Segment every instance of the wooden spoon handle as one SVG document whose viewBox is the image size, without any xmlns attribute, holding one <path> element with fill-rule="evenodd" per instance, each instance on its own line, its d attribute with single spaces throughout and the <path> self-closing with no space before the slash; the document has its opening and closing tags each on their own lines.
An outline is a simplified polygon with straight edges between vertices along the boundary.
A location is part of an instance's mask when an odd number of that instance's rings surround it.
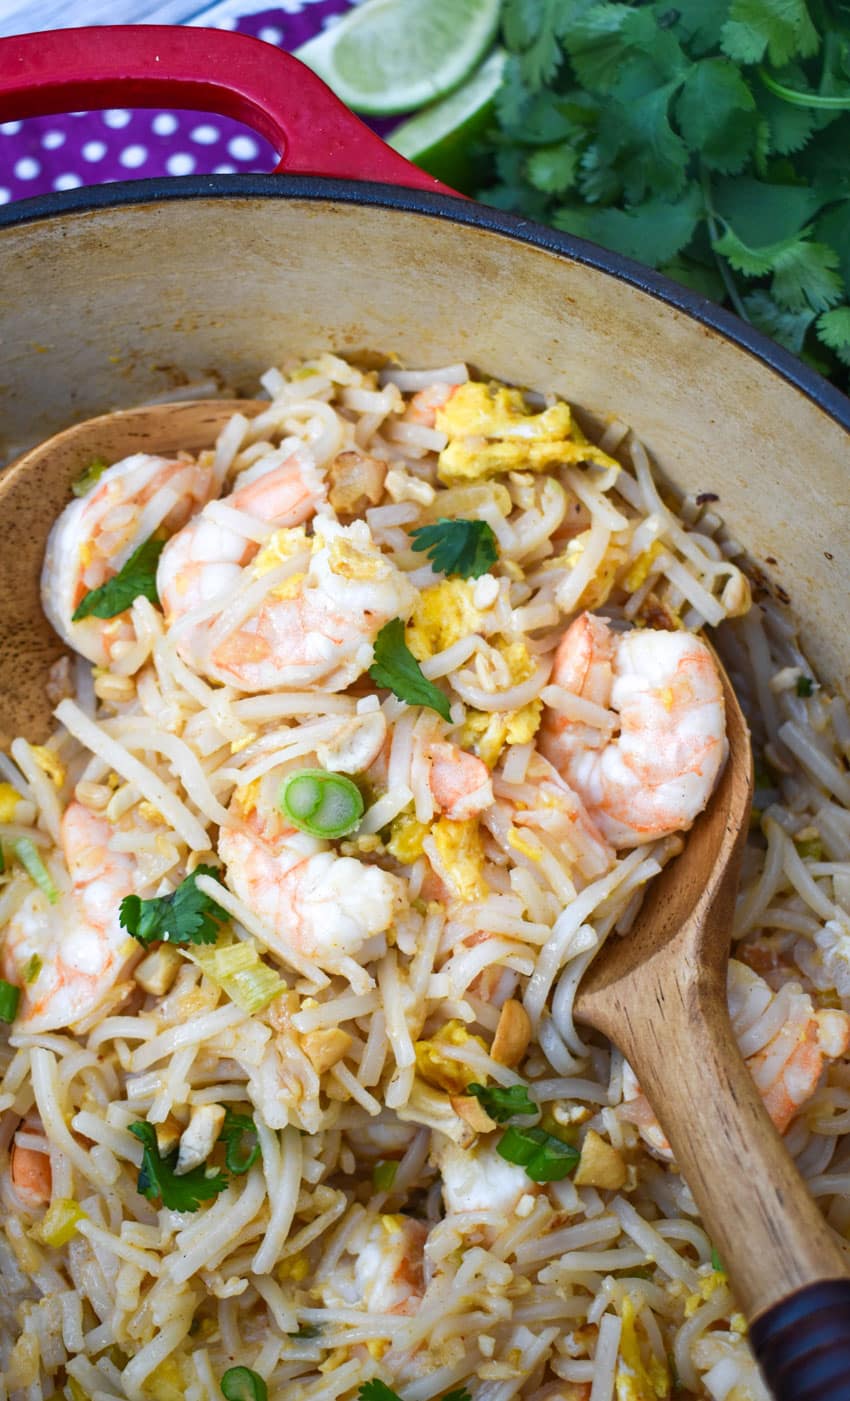
<svg viewBox="0 0 850 1401">
<path fill-rule="evenodd" d="M 750 1337 L 763 1373 L 777 1401 L 845 1401 L 850 1391 L 850 1280 L 844 1279 L 810 1285 L 781 1301 L 753 1322 Z"/>
<path fill-rule="evenodd" d="M 766 1111 L 738 1049 L 726 1010 L 725 987 L 717 986 L 721 973 L 685 969 L 679 982 L 652 959 L 642 970 L 641 990 L 653 1012 L 651 1018 L 622 1004 L 620 1026 L 610 1023 L 606 1029 L 623 1049 L 656 1113 L 730 1277 L 740 1306 L 751 1321 L 806 1286 L 826 1280 L 848 1280 L 847 1259 L 807 1190 Z M 670 1054 L 672 1047 L 682 1047 L 683 1055 Z"/>
</svg>

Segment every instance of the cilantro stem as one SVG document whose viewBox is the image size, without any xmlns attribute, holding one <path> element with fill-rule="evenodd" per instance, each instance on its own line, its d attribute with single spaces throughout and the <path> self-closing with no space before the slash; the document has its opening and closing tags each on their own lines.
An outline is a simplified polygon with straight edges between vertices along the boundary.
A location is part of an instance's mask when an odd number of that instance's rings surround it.
<svg viewBox="0 0 850 1401">
<path fill-rule="evenodd" d="M 838 111 L 850 109 L 850 95 L 831 95 L 806 92 L 790 88 L 773 78 L 763 67 L 759 67 L 758 74 L 765 87 L 775 95 L 790 105 L 817 110 Z"/>
<path fill-rule="evenodd" d="M 721 237 L 716 211 L 714 207 L 709 173 L 704 164 L 700 161 L 700 180 L 702 188 L 707 222 L 711 240 L 713 256 L 730 301 L 738 316 L 746 322 L 750 321 L 733 276 L 725 259 L 714 249 L 714 245 Z"/>
</svg>

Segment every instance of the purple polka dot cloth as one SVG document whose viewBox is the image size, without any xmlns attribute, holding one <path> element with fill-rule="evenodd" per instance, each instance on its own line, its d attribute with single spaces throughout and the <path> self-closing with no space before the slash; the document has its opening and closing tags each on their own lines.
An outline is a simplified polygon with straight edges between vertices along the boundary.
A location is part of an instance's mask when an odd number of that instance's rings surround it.
<svg viewBox="0 0 850 1401">
<path fill-rule="evenodd" d="M 55 191 L 127 179 L 218 173 L 270 172 L 278 161 L 270 143 L 236 120 L 206 113 L 181 110 L 112 110 L 30 118 L 0 124 L 0 204 Z M 354 6 L 357 0 L 281 0 L 280 7 L 235 17 L 230 13 L 217 20 L 212 12 L 209 26 L 241 32 L 292 52 Z M 384 133 L 394 122 L 373 122 L 376 129 Z"/>
</svg>

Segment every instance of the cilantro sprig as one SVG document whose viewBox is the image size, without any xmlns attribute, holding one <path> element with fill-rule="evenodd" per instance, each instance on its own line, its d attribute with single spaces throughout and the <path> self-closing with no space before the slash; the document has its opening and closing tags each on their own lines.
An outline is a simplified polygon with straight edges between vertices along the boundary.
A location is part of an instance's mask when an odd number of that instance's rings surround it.
<svg viewBox="0 0 850 1401">
<path fill-rule="evenodd" d="M 227 1180 L 221 1171 L 214 1171 L 208 1174 L 203 1164 L 182 1175 L 176 1175 L 177 1150 L 162 1157 L 158 1151 L 155 1128 L 152 1124 L 141 1121 L 130 1125 L 130 1131 L 143 1143 L 143 1157 L 137 1183 L 138 1191 L 152 1202 L 160 1201 L 164 1207 L 175 1211 L 195 1212 L 203 1201 L 210 1200 L 227 1187 Z"/>
<path fill-rule="evenodd" d="M 218 876 L 216 868 L 200 864 L 194 872 L 185 878 L 174 892 L 166 896 L 143 899 L 136 895 L 123 897 L 119 910 L 119 922 L 132 936 L 145 946 L 157 940 L 178 944 L 215 944 L 221 925 L 229 920 L 229 913 L 196 886 L 197 875 Z"/>
<path fill-rule="evenodd" d="M 491 130 L 475 167 L 480 187 L 466 192 L 592 240 L 655 267 L 716 301 L 727 302 L 739 315 L 846 386 L 850 354 L 850 182 L 846 155 L 850 141 L 850 10 L 837 0 L 689 0 L 611 3 L 606 0 L 503 0 L 501 41 L 508 52 Z"/>
<path fill-rule="evenodd" d="M 464 579 L 477 578 L 489 571 L 498 558 L 498 547 L 493 530 L 485 521 L 460 519 L 456 520 L 440 518 L 436 523 L 420 527 L 411 532 L 412 547 L 415 552 L 426 552 L 434 569 L 450 576 L 458 576 Z"/>
<path fill-rule="evenodd" d="M 472 1083 L 467 1086 L 467 1094 L 477 1098 L 488 1115 L 497 1123 L 503 1123 L 514 1116 L 537 1115 L 539 1106 L 530 1098 L 526 1085 L 517 1084 L 507 1087 L 497 1086 L 485 1086 L 478 1083 Z"/>
<path fill-rule="evenodd" d="M 84 595 L 73 614 L 73 622 L 92 616 L 102 619 L 109 619 L 127 610 L 138 596 L 143 596 L 158 605 L 159 599 L 156 587 L 156 573 L 159 557 L 164 547 L 165 541 L 152 536 L 141 544 L 125 563 L 119 572 L 102 585 L 89 591 Z"/>
<path fill-rule="evenodd" d="M 422 705 L 434 710 L 446 720 L 450 720 L 449 700 L 443 691 L 424 676 L 418 663 L 406 644 L 403 620 L 396 618 L 384 625 L 376 637 L 374 647 L 374 661 L 369 670 L 369 675 L 377 684 L 390 690 L 400 699 L 412 705 Z"/>
</svg>

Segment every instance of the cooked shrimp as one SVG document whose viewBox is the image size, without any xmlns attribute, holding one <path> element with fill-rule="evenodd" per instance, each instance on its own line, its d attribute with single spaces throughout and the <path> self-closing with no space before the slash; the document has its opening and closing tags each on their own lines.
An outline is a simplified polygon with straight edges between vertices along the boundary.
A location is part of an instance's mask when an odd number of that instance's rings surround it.
<svg viewBox="0 0 850 1401">
<path fill-rule="evenodd" d="M 592 820 L 615 847 L 633 847 L 688 828 L 709 800 L 726 753 L 724 704 L 718 670 L 708 646 L 688 632 L 664 632 L 647 629 L 616 635 L 605 620 L 585 612 L 569 626 L 557 650 L 552 681 L 599 709 L 613 709 L 620 733 L 612 738 L 611 729 L 573 720 L 550 708 L 545 715 L 541 749 L 580 796 Z"/>
<path fill-rule="evenodd" d="M 126 613 L 104 620 L 92 616 L 74 623 L 73 614 L 87 592 L 100 586 L 120 570 L 136 549 L 156 531 L 174 532 L 215 493 L 217 483 L 211 466 L 188 458 L 172 459 L 140 453 L 130 456 L 104 471 L 93 488 L 84 496 L 70 503 L 55 522 L 48 539 L 41 583 L 42 604 L 50 623 L 67 644 L 97 665 L 107 666 L 117 641 L 132 640 L 133 631 Z"/>
<path fill-rule="evenodd" d="M 370 1313 L 409 1315 L 416 1312 L 424 1292 L 424 1247 L 428 1232 L 425 1223 L 400 1215 L 383 1215 L 370 1229 L 356 1259 L 354 1275 L 361 1305 Z"/>
<path fill-rule="evenodd" d="M 446 404 L 458 386 L 442 382 L 435 382 L 414 394 L 409 401 L 403 416 L 406 421 L 434 428 L 436 411 Z"/>
<path fill-rule="evenodd" d="M 290 577 L 279 589 L 271 588 L 247 616 L 226 631 L 221 624 L 211 632 L 209 644 L 195 661 L 210 677 L 249 692 L 321 686 L 334 692 L 347 687 L 373 663 L 373 641 L 384 624 L 392 619 L 409 617 L 416 593 L 403 574 L 374 544 L 368 526 L 362 520 L 345 527 L 324 518 L 314 537 L 307 573 Z"/>
<path fill-rule="evenodd" d="M 539 1191 L 522 1167 L 510 1163 L 499 1156 L 491 1144 L 481 1141 L 471 1148 L 463 1148 L 441 1134 L 439 1143 L 432 1151 L 432 1158 L 441 1175 L 443 1201 L 446 1214 L 460 1231 L 480 1232 L 491 1238 L 503 1230 L 522 1196 Z"/>
<path fill-rule="evenodd" d="M 465 821 L 479 814 L 493 803 L 493 788 L 489 769 L 480 759 L 448 742 L 436 742 L 428 749 L 429 771 L 428 783 L 436 805 L 451 821 Z"/>
<path fill-rule="evenodd" d="M 63 813 L 61 835 L 64 856 L 73 885 L 53 906 L 38 888 L 29 893 L 8 923 L 0 957 L 3 978 L 23 989 L 15 1026 L 20 1031 L 37 1032 L 69 1027 L 92 1012 L 109 994 L 139 946 L 118 923 L 121 899 L 134 891 L 138 872 L 134 856 L 111 849 L 112 824 L 75 801 Z"/>
<path fill-rule="evenodd" d="M 220 598 L 223 605 L 242 576 L 242 568 L 258 552 L 258 543 L 213 519 L 206 510 L 170 539 L 160 558 L 157 573 L 157 589 L 169 623 Z M 325 498 L 326 486 L 307 449 L 300 445 L 269 453 L 240 475 L 234 491 L 223 500 L 226 506 L 276 528 L 293 527 L 308 521 Z"/>
<path fill-rule="evenodd" d="M 775 993 L 764 979 L 741 962 L 729 960 L 727 990 L 732 1028 L 765 1107 L 778 1131 L 783 1134 L 797 1113 L 814 1095 L 826 1063 L 845 1054 L 850 1046 L 850 1014 L 843 1011 L 814 1008 L 811 997 L 795 983 L 787 983 Z M 671 1149 L 629 1066 L 624 1077 L 624 1102 L 619 1115 L 637 1125 L 642 1137 L 658 1156 L 671 1159 Z"/>
<path fill-rule="evenodd" d="M 295 830 L 270 814 L 263 817 L 256 808 L 246 816 L 244 829 L 221 829 L 218 849 L 226 867 L 226 883 L 276 936 L 283 957 L 289 950 L 315 961 L 320 967 L 333 971 L 343 959 L 356 955 L 368 940 L 386 933 L 405 904 L 405 882 L 377 867 L 367 865 L 354 858 L 338 856 L 328 843 Z M 233 810 L 240 816 L 238 803 Z"/>
<path fill-rule="evenodd" d="M 36 1209 L 49 1203 L 52 1192 L 52 1175 L 50 1157 L 46 1152 L 18 1144 L 16 1134 L 10 1157 L 10 1178 L 16 1193 L 25 1207 Z M 40 1127 L 40 1120 L 26 1119 L 17 1132 L 31 1133 Z"/>
</svg>

